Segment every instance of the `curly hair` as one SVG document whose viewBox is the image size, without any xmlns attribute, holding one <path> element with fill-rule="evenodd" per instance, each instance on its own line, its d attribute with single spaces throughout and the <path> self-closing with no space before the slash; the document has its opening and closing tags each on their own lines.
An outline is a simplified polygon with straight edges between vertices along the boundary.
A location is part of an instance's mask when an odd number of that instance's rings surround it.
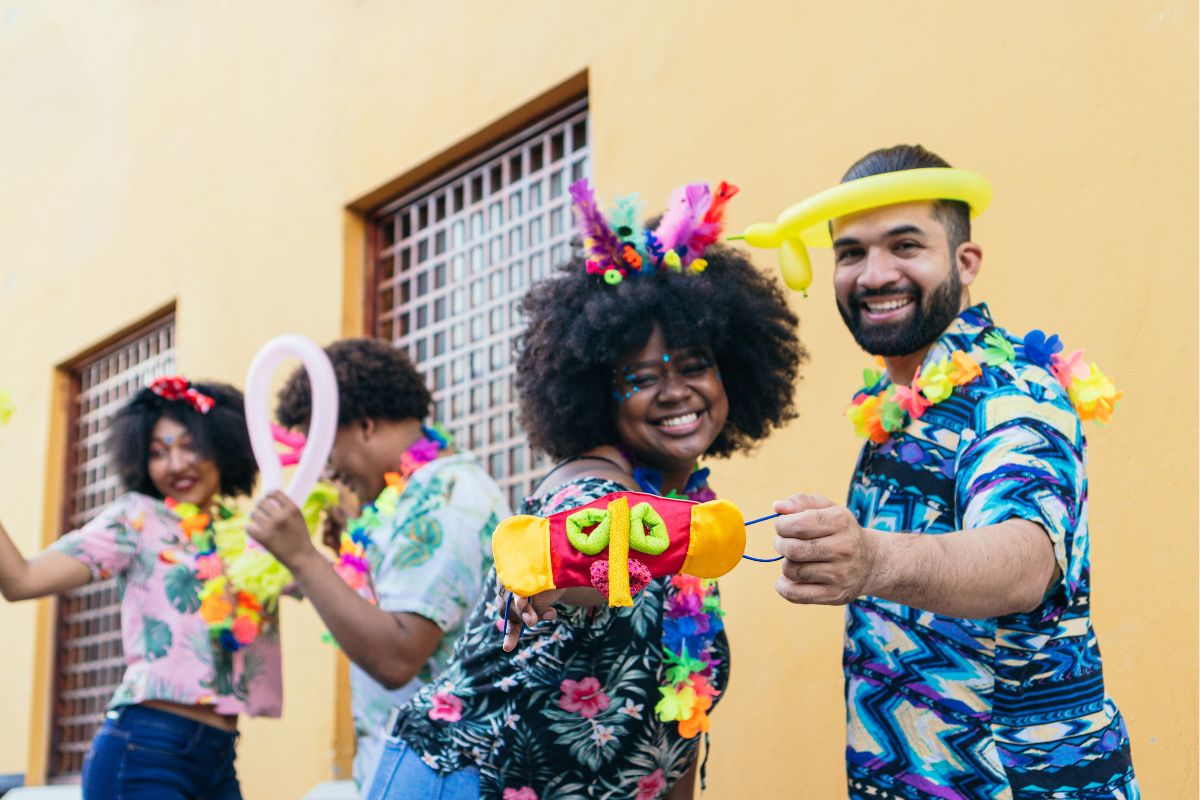
<svg viewBox="0 0 1200 800">
<path fill-rule="evenodd" d="M 339 398 L 338 426 L 368 418 L 384 420 L 423 419 L 428 416 L 432 398 L 420 375 L 404 353 L 383 340 L 363 338 L 337 340 L 325 348 L 335 371 Z M 311 391 L 307 372 L 301 367 L 292 374 L 279 394 L 275 415 L 280 424 L 289 427 L 308 425 L 311 414 Z"/>
<path fill-rule="evenodd" d="M 220 478 L 220 492 L 226 496 L 248 495 L 252 492 L 257 473 L 257 467 L 249 439 L 242 392 L 234 387 L 223 383 L 203 382 L 190 385 L 216 402 L 206 414 L 201 414 L 185 401 L 164 399 L 147 388 L 141 389 L 111 420 L 108 441 L 109 453 L 124 489 L 161 499 L 162 495 L 151 480 L 148 469 L 149 451 L 155 425 L 163 416 L 176 421 L 188 430 L 196 453 L 215 462 Z"/>
<path fill-rule="evenodd" d="M 584 260 L 576 258 L 561 267 L 560 273 L 532 286 L 521 307 L 528 324 L 519 340 L 516 371 L 522 425 L 532 445 L 559 460 L 617 440 L 612 390 L 614 371 L 619 357 L 647 341 L 657 323 L 671 348 L 702 346 L 710 350 L 719 368 L 729 404 L 728 422 L 705 454 L 718 457 L 749 449 L 768 433 L 796 416 L 793 400 L 794 384 L 807 354 L 796 334 L 798 320 L 788 307 L 780 287 L 735 250 L 717 245 L 706 250 L 707 269 L 700 275 L 661 270 L 650 275 L 632 277 L 612 287 L 598 276 L 586 274 Z"/>
</svg>

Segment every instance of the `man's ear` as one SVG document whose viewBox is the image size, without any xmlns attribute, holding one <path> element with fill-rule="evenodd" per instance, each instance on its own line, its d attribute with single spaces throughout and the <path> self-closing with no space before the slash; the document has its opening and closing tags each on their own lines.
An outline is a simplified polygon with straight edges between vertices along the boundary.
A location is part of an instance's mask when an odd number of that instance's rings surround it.
<svg viewBox="0 0 1200 800">
<path fill-rule="evenodd" d="M 982 248 L 974 242 L 964 242 L 958 246 L 955 256 L 955 266 L 959 271 L 961 282 L 964 287 L 972 285 L 978 275 L 982 261 Z"/>
<path fill-rule="evenodd" d="M 368 417 L 358 421 L 358 424 L 361 438 L 365 442 L 369 441 L 378 434 L 379 430 L 377 423 L 374 419 Z"/>
</svg>

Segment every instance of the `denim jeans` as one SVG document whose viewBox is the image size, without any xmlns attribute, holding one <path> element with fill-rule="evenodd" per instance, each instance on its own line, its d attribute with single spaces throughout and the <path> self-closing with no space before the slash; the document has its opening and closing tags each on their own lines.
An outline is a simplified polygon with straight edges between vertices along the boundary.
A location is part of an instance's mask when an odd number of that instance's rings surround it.
<svg viewBox="0 0 1200 800">
<path fill-rule="evenodd" d="M 105 722 L 95 736 L 83 766 L 82 787 L 84 800 L 242 800 L 234 764 L 237 733 L 229 732 L 167 712 L 139 705 L 131 705 L 109 712 Z"/>
<path fill-rule="evenodd" d="M 477 800 L 480 796 L 480 777 L 477 769 L 469 768 L 446 775 L 441 774 L 427 765 L 401 738 L 387 738 L 373 781 L 365 795 L 368 800 Z"/>
</svg>

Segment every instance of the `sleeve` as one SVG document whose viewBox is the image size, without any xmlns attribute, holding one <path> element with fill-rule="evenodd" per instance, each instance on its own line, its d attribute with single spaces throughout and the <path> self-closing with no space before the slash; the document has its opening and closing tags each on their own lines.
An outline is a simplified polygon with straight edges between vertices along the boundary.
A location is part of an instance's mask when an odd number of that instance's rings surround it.
<svg viewBox="0 0 1200 800">
<path fill-rule="evenodd" d="M 1048 396 L 1040 399 L 1015 387 L 1007 387 L 991 391 L 977 404 L 972 429 L 964 430 L 956 467 L 956 503 L 959 529 L 967 530 L 1000 523 L 1010 519 L 1023 519 L 1039 524 L 1051 540 L 1061 577 L 1043 604 L 1042 619 L 1058 615 L 1080 585 L 1087 552 L 1085 446 L 1078 415 L 1060 398 Z"/>
<path fill-rule="evenodd" d="M 509 513 L 498 486 L 487 476 L 469 478 L 459 475 L 447 503 L 427 512 L 394 520 L 391 538 L 386 542 L 378 573 L 374 577 L 379 608 L 387 611 L 413 613 L 428 619 L 444 631 L 452 630 L 461 624 L 480 596 L 486 575 L 491 568 L 490 539 L 492 531 L 501 519 Z"/>
<path fill-rule="evenodd" d="M 80 529 L 66 534 L 51 544 L 48 549 L 71 557 L 83 563 L 90 571 L 92 580 L 104 579 L 127 570 L 136 555 L 140 529 L 144 520 L 143 512 L 139 510 L 134 495 L 125 495 L 110 505 Z"/>
</svg>

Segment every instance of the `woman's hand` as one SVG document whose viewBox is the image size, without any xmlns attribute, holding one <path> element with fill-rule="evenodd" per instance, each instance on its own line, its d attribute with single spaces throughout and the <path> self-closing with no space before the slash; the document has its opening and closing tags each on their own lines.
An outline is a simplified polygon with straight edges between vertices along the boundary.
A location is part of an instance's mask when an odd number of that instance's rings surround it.
<svg viewBox="0 0 1200 800">
<path fill-rule="evenodd" d="M 557 611 L 551 606 L 563 596 L 565 590 L 548 590 L 529 597 L 516 596 L 504 590 L 499 603 L 503 614 L 507 613 L 507 625 L 502 645 L 503 651 L 510 652 L 516 648 L 523 626 L 531 627 L 543 620 L 547 621 L 556 619 Z"/>
</svg>

